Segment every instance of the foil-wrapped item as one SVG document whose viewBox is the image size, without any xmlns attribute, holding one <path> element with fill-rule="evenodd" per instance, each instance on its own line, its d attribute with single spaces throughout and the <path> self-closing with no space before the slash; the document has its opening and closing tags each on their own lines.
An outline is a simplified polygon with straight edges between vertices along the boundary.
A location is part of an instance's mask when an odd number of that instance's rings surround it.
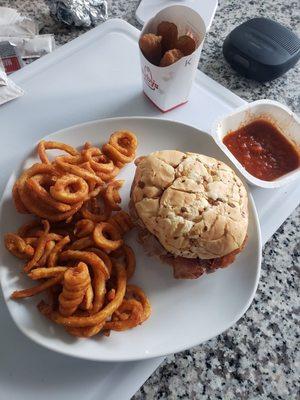
<svg viewBox="0 0 300 400">
<path fill-rule="evenodd" d="M 108 12 L 107 1 L 103 0 L 51 0 L 50 5 L 50 9 L 52 14 L 60 21 L 69 25 L 73 25 L 81 27 L 88 27 L 97 25 L 100 22 L 104 22 L 108 17 Z"/>
</svg>

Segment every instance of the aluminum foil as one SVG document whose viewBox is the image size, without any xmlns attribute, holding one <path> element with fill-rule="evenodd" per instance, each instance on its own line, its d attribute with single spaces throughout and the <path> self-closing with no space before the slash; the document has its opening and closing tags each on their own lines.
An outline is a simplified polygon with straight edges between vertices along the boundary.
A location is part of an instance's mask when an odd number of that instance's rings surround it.
<svg viewBox="0 0 300 400">
<path fill-rule="evenodd" d="M 60 21 L 68 25 L 73 25 L 81 27 L 87 27 L 94 26 L 101 22 L 104 22 L 108 17 L 107 5 L 107 1 L 103 0 L 51 0 L 50 5 L 50 9 L 52 14 Z"/>
</svg>

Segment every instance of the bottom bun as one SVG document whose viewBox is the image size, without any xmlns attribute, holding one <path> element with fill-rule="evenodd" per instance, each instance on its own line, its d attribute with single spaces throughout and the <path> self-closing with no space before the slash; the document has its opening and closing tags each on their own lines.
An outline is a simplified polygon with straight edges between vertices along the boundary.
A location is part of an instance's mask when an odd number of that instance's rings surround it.
<svg viewBox="0 0 300 400">
<path fill-rule="evenodd" d="M 164 248 L 153 234 L 149 232 L 137 215 L 132 201 L 131 200 L 129 205 L 131 217 L 135 221 L 138 232 L 138 241 L 143 247 L 148 256 L 156 256 L 163 262 L 172 266 L 174 278 L 179 279 L 196 279 L 206 273 L 211 273 L 220 268 L 225 268 L 234 262 L 236 255 L 242 251 L 246 243 L 247 235 L 241 247 L 224 256 L 210 259 L 190 258 L 175 256 L 169 252 Z"/>
<path fill-rule="evenodd" d="M 211 273 L 220 268 L 225 268 L 234 262 L 236 255 L 242 251 L 246 242 L 246 238 L 242 246 L 242 247 L 222 257 L 210 259 L 191 258 L 181 257 L 176 257 L 164 249 L 155 236 L 146 229 L 144 229 L 138 226 L 138 240 L 143 246 L 146 253 L 151 256 L 158 256 L 161 261 L 172 266 L 174 278 L 179 279 L 196 279 L 206 273 Z"/>
</svg>

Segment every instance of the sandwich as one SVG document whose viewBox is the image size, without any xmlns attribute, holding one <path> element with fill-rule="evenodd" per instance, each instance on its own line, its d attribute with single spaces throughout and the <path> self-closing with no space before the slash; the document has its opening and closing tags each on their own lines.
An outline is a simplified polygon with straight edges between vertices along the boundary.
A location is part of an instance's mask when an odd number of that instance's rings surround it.
<svg viewBox="0 0 300 400">
<path fill-rule="evenodd" d="M 246 189 L 242 182 L 232 169 L 223 162 L 207 156 L 194 153 L 186 153 L 174 150 L 165 150 L 152 153 L 147 156 L 140 157 L 135 161 L 136 169 L 134 180 L 131 187 L 130 210 L 131 215 L 139 230 L 138 239 L 145 249 L 148 255 L 159 257 L 161 261 L 172 266 L 174 277 L 178 279 L 195 279 L 206 273 L 214 272 L 217 268 L 223 268 L 233 263 L 237 254 L 242 251 L 246 243 L 248 223 L 248 198 Z"/>
</svg>

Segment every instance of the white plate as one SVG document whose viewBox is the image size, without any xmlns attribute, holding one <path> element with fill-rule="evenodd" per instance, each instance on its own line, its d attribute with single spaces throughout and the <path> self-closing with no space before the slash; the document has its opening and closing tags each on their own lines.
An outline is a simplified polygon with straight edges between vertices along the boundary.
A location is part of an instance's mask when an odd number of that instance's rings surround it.
<svg viewBox="0 0 300 400">
<path fill-rule="evenodd" d="M 10 300 L 10 294 L 15 290 L 30 286 L 31 282 L 19 272 L 22 264 L 8 253 L 1 242 L 0 263 L 1 281 L 4 298 L 13 319 L 21 331 L 32 340 L 50 349 L 65 354 L 86 359 L 102 361 L 125 361 L 149 358 L 177 352 L 199 344 L 223 332 L 235 323 L 247 310 L 254 296 L 259 279 L 261 258 L 261 235 L 256 211 L 251 195 L 249 206 L 250 218 L 247 246 L 231 267 L 192 281 L 176 280 L 172 277 L 172 269 L 145 255 L 142 249 L 136 242 L 133 234 L 129 241 L 135 250 L 137 258 L 137 269 L 133 281 L 145 290 L 150 299 L 153 310 L 151 317 L 141 326 L 129 331 L 112 333 L 109 338 L 99 336 L 88 340 L 80 340 L 70 337 L 63 328 L 50 322 L 37 311 L 36 306 L 39 299 L 35 297 L 21 301 Z M 146 154 L 159 149 L 179 149 L 183 151 L 194 151 L 215 157 L 228 163 L 228 160 L 209 135 L 184 124 L 156 119 L 132 117 L 101 120 L 87 123 L 68 128 L 51 135 L 51 139 L 65 142 L 74 146 L 79 146 L 87 140 L 96 144 L 103 143 L 113 131 L 120 129 L 128 129 L 136 132 L 139 142 L 138 155 Z M 12 203 L 11 190 L 16 177 L 25 164 L 20 160 L 19 169 L 12 174 L 4 192 L 0 210 L 0 217 L 2 236 L 5 231 L 15 231 L 26 217 L 17 214 Z M 134 165 L 127 165 L 119 176 L 125 179 L 126 183 L 122 190 L 123 206 L 128 203 L 130 186 L 135 169 Z M 31 153 L 23 159 L 28 161 L 34 161 Z"/>
</svg>

